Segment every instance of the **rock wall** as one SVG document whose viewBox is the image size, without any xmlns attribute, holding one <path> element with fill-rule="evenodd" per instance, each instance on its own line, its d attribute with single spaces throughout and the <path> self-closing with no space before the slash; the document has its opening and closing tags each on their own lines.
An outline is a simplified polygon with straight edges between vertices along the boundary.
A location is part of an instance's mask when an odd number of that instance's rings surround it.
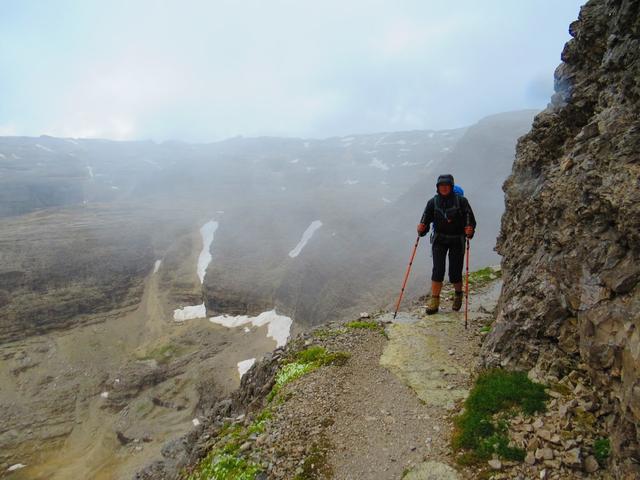
<svg viewBox="0 0 640 480">
<path fill-rule="evenodd" d="M 607 392 L 615 406 L 615 418 L 611 420 L 611 441 L 618 458 L 638 457 L 640 438 L 640 146 L 640 3 L 636 0 L 590 0 L 580 11 L 579 19 L 570 26 L 571 39 L 564 47 L 561 64 L 555 72 L 555 93 L 548 108 L 536 117 L 531 131 L 519 140 L 512 173 L 504 185 L 506 203 L 497 250 L 503 257 L 504 284 L 495 327 L 484 347 L 485 363 L 537 369 L 558 376 L 573 365 L 587 370 L 595 386 Z"/>
</svg>

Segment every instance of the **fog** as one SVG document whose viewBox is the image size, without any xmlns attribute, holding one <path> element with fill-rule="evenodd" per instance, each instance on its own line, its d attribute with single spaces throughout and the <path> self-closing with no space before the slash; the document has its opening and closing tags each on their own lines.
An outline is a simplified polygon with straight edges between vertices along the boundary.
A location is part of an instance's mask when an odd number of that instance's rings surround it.
<svg viewBox="0 0 640 480">
<path fill-rule="evenodd" d="M 526 108 L 543 109 L 552 93 L 553 75 L 564 42 L 568 40 L 567 25 L 577 17 L 580 1 L 533 0 L 516 2 L 496 1 L 480 2 L 402 1 L 303 2 L 289 1 L 179 1 L 49 2 L 4 0 L 0 17 L 0 135 L 40 135 L 209 142 L 237 135 L 267 135 L 320 138 L 337 135 L 418 129 L 442 129 L 469 126 L 489 114 Z"/>
<path fill-rule="evenodd" d="M 0 272 L 6 297 L 3 336 L 8 337 L 57 327 L 73 321 L 78 311 L 112 308 L 139 295 L 140 282 L 162 261 L 158 274 L 171 310 L 204 303 L 209 313 L 255 315 L 274 308 L 304 325 L 315 324 L 366 308 L 387 308 L 394 299 L 425 203 L 434 193 L 437 174 L 451 170 L 465 189 L 479 221 L 473 250 L 472 269 L 500 262 L 493 250 L 503 203 L 500 187 L 510 170 L 516 139 L 529 129 L 535 109 L 496 115 L 468 128 L 434 131 L 427 130 L 335 137 L 321 140 L 294 138 L 238 138 L 210 144 L 127 142 L 17 137 L 0 137 L 0 152 L 3 156 L 0 197 L 0 254 L 6 259 Z M 423 294 L 430 267 L 428 239 L 423 240 L 408 295 Z M 196 270 L 202 250 L 200 229 L 211 220 L 218 225 L 207 269 Z M 68 299 L 66 306 L 44 316 L 38 314 L 50 304 L 59 306 L 60 298 Z M 48 288 L 35 304 L 31 300 L 39 288 Z"/>
</svg>

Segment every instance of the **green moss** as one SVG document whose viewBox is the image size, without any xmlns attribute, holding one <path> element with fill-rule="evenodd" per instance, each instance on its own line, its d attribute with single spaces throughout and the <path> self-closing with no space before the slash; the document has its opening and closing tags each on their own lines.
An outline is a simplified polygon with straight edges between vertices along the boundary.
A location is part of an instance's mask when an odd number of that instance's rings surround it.
<svg viewBox="0 0 640 480">
<path fill-rule="evenodd" d="M 485 268 L 469 273 L 469 285 L 476 287 L 484 285 L 502 276 L 501 270 L 495 270 L 491 267 L 485 267 Z"/>
<path fill-rule="evenodd" d="M 221 428 L 216 437 L 216 443 L 206 456 L 191 473 L 182 476 L 188 480 L 224 480 L 228 479 L 253 480 L 262 470 L 260 465 L 245 457 L 240 451 L 241 445 L 248 440 L 251 435 L 259 435 L 265 431 L 267 422 L 273 417 L 270 409 L 266 408 L 254 417 L 252 424 L 246 427 L 240 424 L 227 423 Z"/>
<path fill-rule="evenodd" d="M 318 346 L 313 346 L 297 352 L 292 356 L 290 361 L 283 366 L 276 374 L 275 384 L 272 390 L 267 397 L 267 401 L 271 402 L 285 385 L 302 376 L 312 371 L 325 365 L 343 365 L 351 355 L 345 352 L 327 352 L 325 348 Z"/>
<path fill-rule="evenodd" d="M 267 422 L 272 419 L 272 414 L 271 409 L 265 408 L 254 420 L 248 428 L 248 432 L 251 436 L 251 434 L 259 435 L 265 431 Z"/>
<path fill-rule="evenodd" d="M 320 339 L 329 338 L 335 337 L 343 334 L 347 332 L 347 329 L 339 328 L 341 329 L 335 329 L 321 328 L 313 332 L 313 336 Z"/>
<path fill-rule="evenodd" d="M 310 363 L 315 362 L 323 357 L 326 353 L 326 349 L 320 346 L 313 346 L 304 350 L 297 352 L 295 356 L 297 361 L 303 363 Z"/>
<path fill-rule="evenodd" d="M 563 395 L 569 395 L 572 391 L 570 387 L 564 384 L 556 382 L 555 382 L 549 385 L 550 389 Z"/>
<path fill-rule="evenodd" d="M 574 411 L 574 415 L 575 417 L 574 421 L 580 428 L 587 431 L 591 430 L 596 422 L 596 417 L 592 413 L 588 412 L 581 407 L 577 407 Z"/>
<path fill-rule="evenodd" d="M 239 480 L 254 480 L 257 474 L 261 472 L 260 466 L 243 457 L 215 450 L 209 454 L 187 478 L 190 480 L 226 480 L 230 479 Z"/>
<path fill-rule="evenodd" d="M 313 480 L 321 478 L 332 478 L 331 470 L 327 462 L 327 458 L 326 454 L 327 448 L 326 441 L 313 446 L 309 455 L 306 456 L 301 466 L 302 471 L 295 476 L 293 480 Z"/>
<path fill-rule="evenodd" d="M 611 449 L 610 440 L 607 438 L 598 438 L 594 443 L 594 455 L 599 463 L 602 465 L 606 464 L 607 460 L 611 453 Z"/>
<path fill-rule="evenodd" d="M 366 329 L 374 331 L 380 333 L 384 333 L 384 328 L 376 322 L 372 321 L 354 321 L 346 323 L 346 328 L 359 329 Z"/>
<path fill-rule="evenodd" d="M 545 410 L 545 403 L 547 396 L 544 390 L 544 386 L 530 381 L 524 372 L 512 372 L 496 369 L 483 372 L 479 377 L 464 404 L 466 410 L 454 420 L 456 428 L 451 445 L 457 450 L 461 449 L 470 450 L 473 455 L 467 456 L 466 461 L 475 458 L 479 461 L 487 460 L 494 453 L 508 460 L 522 460 L 525 453 L 521 449 L 510 447 L 507 432 L 508 423 L 505 418 L 510 412 L 519 411 L 529 414 Z"/>
</svg>

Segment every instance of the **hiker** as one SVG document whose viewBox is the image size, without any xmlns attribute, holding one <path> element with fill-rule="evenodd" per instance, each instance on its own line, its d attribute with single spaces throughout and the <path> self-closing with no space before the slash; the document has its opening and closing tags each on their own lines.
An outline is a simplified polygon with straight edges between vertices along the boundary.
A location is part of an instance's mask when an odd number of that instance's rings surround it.
<svg viewBox="0 0 640 480">
<path fill-rule="evenodd" d="M 467 199 L 453 191 L 455 186 L 453 175 L 447 174 L 438 176 L 436 185 L 437 193 L 427 204 L 417 229 L 419 236 L 425 236 L 429 230 L 429 226 L 433 221 L 433 232 L 431 236 L 433 264 L 431 290 L 431 296 L 426 307 L 426 313 L 430 315 L 438 312 L 440 300 L 440 294 L 445 273 L 445 262 L 448 251 L 449 259 L 449 280 L 454 285 L 455 293 L 452 307 L 454 311 L 459 311 L 462 305 L 463 294 L 462 283 L 462 275 L 466 238 L 473 238 L 476 225 L 475 217 Z"/>
</svg>

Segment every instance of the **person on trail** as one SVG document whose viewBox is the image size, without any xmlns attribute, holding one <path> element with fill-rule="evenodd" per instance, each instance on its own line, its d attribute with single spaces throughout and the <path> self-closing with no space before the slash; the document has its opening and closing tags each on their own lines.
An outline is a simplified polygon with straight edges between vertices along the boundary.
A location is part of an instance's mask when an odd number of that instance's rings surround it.
<svg viewBox="0 0 640 480">
<path fill-rule="evenodd" d="M 452 175 L 447 174 L 438 176 L 436 185 L 437 193 L 427 204 L 417 228 L 419 236 L 424 236 L 429 232 L 429 227 L 433 222 L 433 233 L 431 238 L 433 263 L 431 290 L 431 295 L 426 307 L 426 313 L 430 315 L 438 312 L 440 303 L 440 294 L 444 280 L 446 256 L 449 255 L 449 280 L 454 285 L 455 293 L 452 307 L 454 311 L 459 311 L 462 305 L 463 294 L 462 283 L 462 274 L 464 259 L 466 238 L 473 238 L 476 226 L 475 218 L 469 202 L 465 197 L 454 192 L 454 179 Z"/>
</svg>

